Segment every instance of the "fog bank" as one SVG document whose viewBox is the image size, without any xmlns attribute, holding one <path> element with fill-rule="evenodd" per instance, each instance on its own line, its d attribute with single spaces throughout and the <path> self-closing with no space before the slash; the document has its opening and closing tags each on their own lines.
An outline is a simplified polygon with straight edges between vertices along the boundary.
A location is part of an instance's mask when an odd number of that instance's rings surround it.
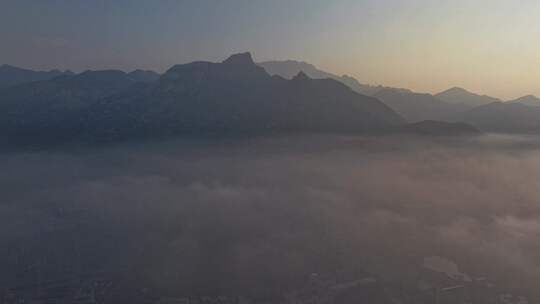
<svg viewBox="0 0 540 304">
<path fill-rule="evenodd" d="M 177 141 L 62 151 L 7 153 L 0 155 L 0 238 L 5 247 L 1 250 L 2 285 L 8 285 L 20 278 L 20 263 L 26 263 L 50 277 L 72 273 L 100 271 L 110 273 L 130 287 L 152 287 L 166 294 L 264 294 L 281 293 L 301 285 L 311 273 L 361 272 L 387 280 L 412 281 L 425 256 L 441 256 L 456 262 L 462 271 L 473 277 L 488 277 L 502 285 L 534 293 L 540 276 L 540 141 L 532 137 L 508 137 L 491 135 L 472 139 L 440 139 L 336 137 L 332 136 L 256 139 L 239 141 L 199 142 Z"/>
</svg>

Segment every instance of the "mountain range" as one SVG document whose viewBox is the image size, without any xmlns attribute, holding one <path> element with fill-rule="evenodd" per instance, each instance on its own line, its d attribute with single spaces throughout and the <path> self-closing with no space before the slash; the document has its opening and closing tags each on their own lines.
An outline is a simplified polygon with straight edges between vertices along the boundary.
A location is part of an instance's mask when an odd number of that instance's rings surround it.
<svg viewBox="0 0 540 304">
<path fill-rule="evenodd" d="M 313 79 L 301 72 L 290 80 L 268 74 L 264 69 L 254 63 L 249 53 L 235 54 L 221 63 L 196 62 L 174 66 L 155 81 L 141 82 L 134 78 L 132 73 L 110 70 L 106 71 L 87 71 L 76 75 L 61 76 L 48 80 L 26 83 L 0 90 L 0 132 L 9 142 L 64 141 L 77 139 L 108 140 L 149 136 L 186 135 L 209 135 L 222 134 L 245 135 L 268 133 L 325 132 L 350 132 L 357 133 L 387 130 L 404 123 L 404 119 L 386 105 L 375 98 L 359 94 L 340 82 L 330 79 Z"/>
<path fill-rule="evenodd" d="M 504 132 L 508 133 L 523 132 L 539 132 L 538 122 L 540 118 L 537 107 L 540 108 L 540 99 L 531 95 L 504 102 L 500 99 L 485 95 L 477 94 L 458 87 L 452 88 L 437 94 L 418 93 L 405 89 L 380 86 L 375 86 L 362 84 L 350 76 L 339 76 L 319 69 L 307 62 L 290 61 L 273 61 L 258 63 L 272 74 L 279 75 L 286 78 L 297 72 L 302 71 L 314 78 L 332 78 L 345 84 L 358 93 L 372 96 L 382 101 L 403 117 L 408 122 L 414 124 L 428 120 L 437 120 L 449 122 L 466 122 L 487 132 Z"/>
<path fill-rule="evenodd" d="M 512 133 L 540 133 L 540 106 L 530 106 L 521 103 L 501 102 L 494 102 L 489 104 L 483 105 L 453 116 L 449 121 L 459 121 L 471 124 L 482 130 L 493 132 Z"/>
<path fill-rule="evenodd" d="M 201 61 L 174 66 L 161 75 L 151 71 L 138 70 L 128 73 L 116 70 L 88 71 L 77 74 L 67 71 L 36 72 L 5 65 L 0 68 L 0 134 L 6 142 L 19 142 L 86 140 L 111 140 L 122 138 L 186 135 L 192 136 L 225 134 L 238 135 L 315 132 L 363 133 L 403 131 L 409 133 L 413 131 L 419 134 L 453 134 L 472 133 L 475 128 L 488 132 L 540 132 L 540 100 L 532 95 L 505 102 L 495 98 L 473 93 L 461 88 L 453 88 L 435 95 L 418 93 L 405 89 L 366 85 L 349 76 L 339 76 L 319 69 L 310 63 L 295 61 L 270 61 L 256 64 L 248 52 L 234 55 L 219 63 Z"/>
<path fill-rule="evenodd" d="M 284 61 L 269 61 L 257 63 L 258 65 L 262 67 L 271 75 L 277 75 L 287 79 L 291 79 L 296 75 L 301 72 L 314 79 L 327 79 L 327 78 L 336 80 L 345 84 L 358 93 L 370 96 L 373 95 L 385 87 L 362 84 L 352 77 L 346 75 L 340 76 L 319 69 L 315 66 L 306 62 L 290 60 Z"/>
<path fill-rule="evenodd" d="M 49 80 L 25 83 L 0 90 L 0 132 L 12 141 L 24 141 L 28 138 L 33 139 L 41 137 L 48 141 L 52 134 L 59 140 L 63 139 L 69 135 L 75 135 L 79 129 L 75 126 L 82 121 L 84 112 L 91 105 L 101 99 L 115 94 L 130 87 L 136 83 L 128 74 L 121 71 L 109 70 L 105 71 L 88 71 L 75 75 L 60 76 Z"/>
<path fill-rule="evenodd" d="M 88 112 L 88 120 L 92 130 L 98 129 L 114 137 L 135 134 L 233 134 L 237 135 L 284 132 L 359 132 L 383 129 L 402 123 L 402 118 L 383 103 L 374 98 L 360 95 L 341 83 L 330 79 L 315 80 L 310 78 L 304 73 L 300 73 L 290 80 L 270 75 L 262 68 L 254 63 L 250 53 L 235 54 L 221 63 L 197 62 L 175 66 L 168 70 L 157 82 L 142 88 L 134 94 L 132 89 L 125 91 L 121 94 L 102 100 L 91 107 Z"/>
<path fill-rule="evenodd" d="M 0 65 L 0 89 L 16 85 L 30 82 L 37 81 L 49 80 L 56 77 L 66 75 L 73 75 L 72 71 L 62 71 L 58 70 L 44 71 L 35 71 L 16 67 L 8 65 Z"/>
<path fill-rule="evenodd" d="M 453 104 L 442 101 L 430 94 L 420 93 L 399 89 L 385 88 L 376 93 L 374 96 L 382 101 L 393 109 L 399 114 L 403 116 L 408 122 L 414 123 L 426 120 L 447 120 L 449 116 L 459 113 L 468 109 L 468 107 L 462 104 Z"/>
<path fill-rule="evenodd" d="M 527 95 L 514 100 L 508 101 L 510 103 L 515 103 L 522 104 L 530 106 L 540 106 L 540 98 L 537 97 L 532 95 Z"/>
<path fill-rule="evenodd" d="M 470 92 L 462 88 L 454 87 L 443 92 L 436 94 L 435 97 L 440 100 L 452 104 L 459 104 L 470 107 L 475 107 L 484 105 L 496 102 L 501 102 L 501 100 L 496 98 L 485 95 L 481 95 Z"/>
<path fill-rule="evenodd" d="M 313 65 L 305 62 L 290 60 L 285 61 L 269 61 L 257 63 L 272 75 L 277 75 L 289 79 L 300 72 L 306 73 L 309 77 L 317 79 L 323 79 L 328 78 L 336 80 L 348 86 L 355 91 L 361 94 L 375 97 L 382 101 L 403 117 L 407 122 L 414 123 L 426 120 L 446 119 L 450 115 L 466 109 L 463 105 L 455 105 L 444 102 L 429 94 L 416 93 L 406 89 L 361 84 L 358 80 L 350 76 L 339 76 L 319 69 Z"/>
</svg>

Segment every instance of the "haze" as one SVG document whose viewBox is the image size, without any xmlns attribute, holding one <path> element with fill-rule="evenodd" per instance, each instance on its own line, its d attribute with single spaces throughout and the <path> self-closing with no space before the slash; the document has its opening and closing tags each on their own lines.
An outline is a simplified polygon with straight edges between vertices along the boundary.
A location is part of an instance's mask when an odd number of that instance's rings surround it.
<svg viewBox="0 0 540 304">
<path fill-rule="evenodd" d="M 301 287 L 310 273 L 374 276 L 386 285 L 388 295 L 398 291 L 398 281 L 406 295 L 418 293 L 423 256 L 442 256 L 458 263 L 461 270 L 480 282 L 485 276 L 498 285 L 494 290 L 476 286 L 475 303 L 491 303 L 488 295 L 510 291 L 538 299 L 540 214 L 538 185 L 540 141 L 535 137 L 490 136 L 449 140 L 324 136 L 212 141 L 170 141 L 92 149 L 0 154 L 3 202 L 0 206 L 1 238 L 9 246 L 3 247 L 0 282 L 14 283 L 18 268 L 16 251 L 28 251 L 22 257 L 28 264 L 37 263 L 43 277 L 55 278 L 78 272 L 103 273 L 111 278 L 130 278 L 117 290 L 117 303 L 125 303 L 143 287 L 152 285 L 152 292 L 161 296 L 212 295 L 241 295 L 255 298 L 271 294 L 282 294 Z M 380 294 L 373 303 L 386 303 Z M 423 303 L 434 303 L 429 295 Z"/>
<path fill-rule="evenodd" d="M 485 304 L 540 304 L 540 41 L 540 5 L 537 1 L 271 0 L 189 1 L 179 0 L 0 0 L 0 279 L 0 304 Z"/>
<path fill-rule="evenodd" d="M 249 50 L 256 54 L 258 61 L 274 59 L 295 59 L 304 60 L 337 74 L 349 74 L 366 83 L 410 88 L 422 92 L 438 92 L 453 86 L 459 86 L 503 99 L 511 99 L 530 94 L 540 95 L 540 20 L 540 2 L 532 0 L 510 1 L 499 0 L 457 1 L 401 0 L 352 0 L 244 1 L 240 0 L 224 1 L 117 1 L 5 0 L 0 3 L 0 62 L 34 69 L 71 69 L 75 71 L 109 68 L 128 70 L 139 68 L 156 70 L 162 72 L 174 64 L 204 59 L 215 61 L 237 51 Z"/>
</svg>

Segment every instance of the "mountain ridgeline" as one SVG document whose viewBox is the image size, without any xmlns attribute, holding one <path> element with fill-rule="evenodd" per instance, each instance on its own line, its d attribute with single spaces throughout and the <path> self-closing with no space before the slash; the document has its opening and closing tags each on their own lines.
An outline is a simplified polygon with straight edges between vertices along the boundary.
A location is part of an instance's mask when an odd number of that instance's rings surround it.
<svg viewBox="0 0 540 304">
<path fill-rule="evenodd" d="M 450 116 L 469 109 L 466 105 L 460 104 L 455 104 L 442 101 L 430 94 L 423 94 L 401 89 L 384 88 L 375 94 L 374 96 L 382 101 L 393 109 L 399 114 L 403 116 L 408 122 L 415 123 L 427 120 L 447 120 Z"/>
<path fill-rule="evenodd" d="M 484 105 L 496 102 L 502 102 L 499 99 L 485 95 L 481 95 L 470 92 L 462 88 L 455 87 L 440 93 L 436 94 L 435 97 L 442 101 L 452 104 L 459 104 L 470 107 L 475 107 Z"/>
<path fill-rule="evenodd" d="M 44 71 L 35 71 L 16 67 L 8 65 L 0 65 L 0 89 L 5 88 L 16 85 L 30 82 L 39 81 L 49 80 L 60 76 L 73 75 L 72 71 L 62 71 L 58 70 Z"/>
<path fill-rule="evenodd" d="M 221 63 L 195 62 L 172 67 L 156 81 L 148 80 L 148 73 L 137 73 L 140 79 L 134 79 L 133 74 L 116 71 L 88 71 L 77 75 L 57 77 L 53 79 L 14 86 L 0 91 L 0 131 L 5 139 L 11 142 L 61 141 L 80 140 L 111 140 L 137 137 L 179 135 L 213 135 L 218 134 L 247 135 L 272 133 L 319 132 L 360 133 L 388 130 L 405 122 L 402 117 L 377 99 L 359 94 L 340 82 L 329 79 L 311 79 L 305 73 L 300 73 L 290 80 L 270 75 L 261 67 L 254 63 L 249 52 L 232 56 Z M 140 81 L 141 77 L 149 81 Z"/>
<path fill-rule="evenodd" d="M 540 99 L 531 95 L 505 102 L 493 97 L 478 94 L 456 87 L 434 95 L 417 93 L 410 90 L 363 84 L 349 76 L 339 76 L 319 69 L 310 63 L 295 61 L 274 61 L 254 63 L 249 53 L 234 55 L 220 63 L 196 62 L 174 66 L 162 75 L 149 71 L 138 70 L 128 73 L 114 70 L 88 71 L 77 74 L 67 71 L 37 72 L 6 65 L 0 66 L 0 134 L 3 142 L 63 142 L 77 140 L 104 141 L 143 137 L 170 136 L 191 136 L 288 134 L 309 132 L 364 133 L 396 132 L 399 128 L 407 133 L 416 130 L 418 134 L 462 134 L 473 129 L 463 127 L 462 122 L 486 132 L 521 133 L 540 133 Z M 450 124 L 437 124 L 432 121 L 446 122 Z"/>
<path fill-rule="evenodd" d="M 414 92 L 407 89 L 370 85 L 361 83 L 356 79 L 347 75 L 339 76 L 319 69 L 314 65 L 304 62 L 289 60 L 284 61 L 269 61 L 257 63 L 263 67 L 272 75 L 278 75 L 285 78 L 290 79 L 299 72 L 303 72 L 312 78 L 319 79 L 329 78 L 340 82 L 348 86 L 355 91 L 361 94 L 375 97 L 390 107 L 404 118 L 407 122 L 412 123 L 421 122 L 425 120 L 447 120 L 453 115 L 471 108 L 468 104 L 445 102 L 430 94 L 423 94 Z"/>
<path fill-rule="evenodd" d="M 309 63 L 305 62 L 290 60 L 284 61 L 267 61 L 258 63 L 258 65 L 262 67 L 271 75 L 277 75 L 287 79 L 291 79 L 301 72 L 314 79 L 332 79 L 341 82 L 360 94 L 371 96 L 385 87 L 379 86 L 374 86 L 361 83 L 356 79 L 347 75 L 339 76 L 319 69 L 315 66 Z"/>
<path fill-rule="evenodd" d="M 462 121 L 473 125 L 483 130 L 488 130 L 492 132 L 509 133 L 540 133 L 540 106 L 532 106 L 521 103 L 501 102 L 492 103 L 480 106 L 454 116 L 454 120 Z"/>
<path fill-rule="evenodd" d="M 532 95 L 527 95 L 514 100 L 509 101 L 509 103 L 513 103 L 522 104 L 530 106 L 540 106 L 540 98 L 537 97 Z"/>
</svg>

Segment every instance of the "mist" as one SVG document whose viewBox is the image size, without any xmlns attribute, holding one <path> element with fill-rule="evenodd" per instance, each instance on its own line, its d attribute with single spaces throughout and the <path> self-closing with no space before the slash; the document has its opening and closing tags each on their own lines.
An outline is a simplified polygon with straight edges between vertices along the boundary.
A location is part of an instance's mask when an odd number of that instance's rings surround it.
<svg viewBox="0 0 540 304">
<path fill-rule="evenodd" d="M 118 289 L 131 291 L 146 288 L 168 296 L 211 295 L 276 296 L 302 286 L 311 275 L 369 276 L 390 282 L 412 283 L 418 274 L 425 257 L 440 256 L 455 262 L 461 271 L 474 278 L 488 278 L 505 290 L 514 290 L 538 298 L 537 284 L 540 273 L 540 139 L 533 137 L 488 135 L 468 138 L 447 139 L 336 136 L 317 136 L 260 138 L 214 141 L 160 141 L 85 149 L 77 148 L 45 151 L 7 152 L 0 155 L 0 240 L 4 245 L 0 250 L 0 282 L 5 285 L 22 280 L 32 280 L 40 275 L 51 278 L 80 273 L 104 273 L 113 278 Z"/>
</svg>

